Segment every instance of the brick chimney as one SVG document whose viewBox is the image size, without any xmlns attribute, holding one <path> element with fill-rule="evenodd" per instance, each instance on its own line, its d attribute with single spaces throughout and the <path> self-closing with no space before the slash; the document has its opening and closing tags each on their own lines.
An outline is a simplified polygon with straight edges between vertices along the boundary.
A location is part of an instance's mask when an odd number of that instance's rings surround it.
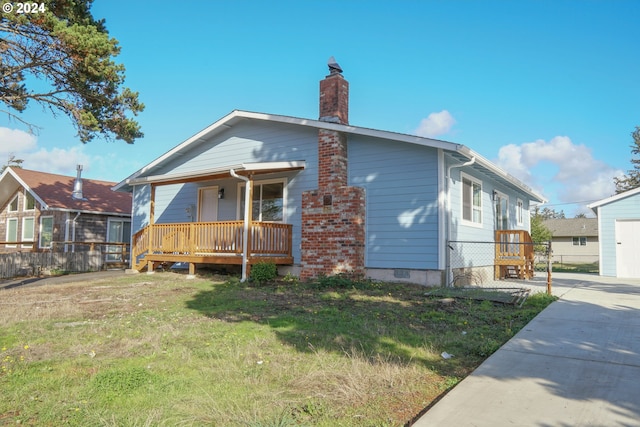
<svg viewBox="0 0 640 427">
<path fill-rule="evenodd" d="M 349 85 L 342 75 L 342 70 L 333 57 L 331 57 L 328 64 L 330 73 L 324 80 L 320 81 L 320 100 L 319 109 L 320 113 L 319 120 L 343 124 L 348 124 L 348 111 Z"/>
<path fill-rule="evenodd" d="M 348 157 L 347 134 L 336 130 L 326 129 L 319 129 L 318 142 L 318 189 L 304 192 L 302 196 L 302 224 L 301 237 L 302 243 L 301 278 L 307 280 L 321 275 L 333 275 L 341 273 L 357 276 L 364 276 L 364 258 L 365 238 L 364 225 L 366 208 L 364 188 L 348 186 Z M 348 125 L 348 99 L 349 85 L 342 75 L 342 70 L 331 56 L 328 64 L 330 73 L 320 84 L 320 121 Z"/>
</svg>

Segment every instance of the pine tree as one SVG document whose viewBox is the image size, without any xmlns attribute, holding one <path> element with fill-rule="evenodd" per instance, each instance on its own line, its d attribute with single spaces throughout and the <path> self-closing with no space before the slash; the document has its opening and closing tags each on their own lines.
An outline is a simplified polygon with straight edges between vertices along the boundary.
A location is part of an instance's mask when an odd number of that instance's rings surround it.
<svg viewBox="0 0 640 427">
<path fill-rule="evenodd" d="M 616 187 L 616 194 L 618 194 L 635 188 L 640 187 L 640 158 L 636 157 L 631 159 L 633 169 L 628 171 L 627 174 L 620 178 L 614 176 L 614 180 Z M 631 133 L 633 139 L 633 143 L 630 147 L 633 156 L 640 156 L 640 127 L 636 126 L 635 131 Z"/>
<path fill-rule="evenodd" d="M 124 80 L 124 66 L 113 61 L 120 51 L 117 40 L 110 38 L 103 20 L 95 20 L 90 11 L 92 0 L 49 0 L 38 3 L 29 3 L 30 7 L 38 7 L 37 13 L 19 13 L 3 9 L 0 19 L 0 107 L 0 111 L 11 118 L 28 126 L 31 131 L 38 126 L 27 122 L 19 115 L 32 103 L 37 103 L 50 110 L 53 114 L 62 113 L 69 117 L 76 128 L 81 142 L 88 142 L 98 135 L 108 140 L 119 139 L 130 143 L 143 136 L 138 123 L 132 118 L 144 109 L 144 105 L 138 101 L 138 94 L 123 86 Z M 34 84 L 33 77 L 46 84 Z"/>
</svg>

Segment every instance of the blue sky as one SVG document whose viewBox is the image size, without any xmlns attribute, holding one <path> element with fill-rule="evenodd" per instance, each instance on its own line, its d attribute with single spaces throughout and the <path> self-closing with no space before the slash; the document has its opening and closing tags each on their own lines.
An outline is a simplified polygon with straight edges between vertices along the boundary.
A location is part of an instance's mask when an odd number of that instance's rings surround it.
<svg viewBox="0 0 640 427">
<path fill-rule="evenodd" d="M 350 85 L 350 125 L 432 137 L 465 145 L 493 161 L 546 196 L 551 207 L 573 217 L 587 203 L 614 194 L 613 177 L 631 169 L 631 133 L 640 123 L 640 58 L 636 53 L 640 38 L 640 1 L 631 0 L 585 1 L 330 1 L 153 1 L 95 0 L 92 10 L 95 18 L 105 18 L 110 35 L 119 41 L 122 51 L 117 60 L 126 66 L 127 86 L 138 92 L 147 109 L 138 117 L 146 136 L 132 144 L 96 140 L 82 145 L 66 116 L 55 117 L 34 104 L 23 117 L 41 127 L 36 136 L 27 135 L 21 124 L 0 116 L 0 160 L 12 153 L 24 160 L 24 168 L 74 175 L 77 162 L 84 165 L 84 177 L 114 181 L 121 180 L 234 109 L 312 118 L 318 118 L 318 83 L 327 73 L 326 60 L 334 55 Z"/>
</svg>

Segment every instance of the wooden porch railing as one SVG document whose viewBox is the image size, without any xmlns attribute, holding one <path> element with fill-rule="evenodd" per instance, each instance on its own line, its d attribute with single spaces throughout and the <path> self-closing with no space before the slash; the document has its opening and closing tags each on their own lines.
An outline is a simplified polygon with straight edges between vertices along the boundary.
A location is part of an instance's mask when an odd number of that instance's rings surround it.
<svg viewBox="0 0 640 427">
<path fill-rule="evenodd" d="M 525 230 L 495 230 L 495 270 L 496 278 L 510 277 L 525 278 L 529 279 L 533 277 L 534 269 L 534 247 L 530 234 Z"/>
<path fill-rule="evenodd" d="M 170 254 L 177 255 L 176 262 L 181 260 L 177 256 L 184 255 L 200 256 L 215 255 L 241 255 L 243 250 L 243 242 L 244 238 L 243 229 L 244 225 L 243 221 L 224 221 L 216 222 L 180 223 L 155 224 L 148 226 L 134 234 L 132 242 L 132 264 L 139 268 L 143 263 L 143 257 L 147 254 Z M 250 227 L 249 234 L 249 256 L 259 256 L 292 257 L 292 224 L 261 222 L 253 222 Z"/>
</svg>

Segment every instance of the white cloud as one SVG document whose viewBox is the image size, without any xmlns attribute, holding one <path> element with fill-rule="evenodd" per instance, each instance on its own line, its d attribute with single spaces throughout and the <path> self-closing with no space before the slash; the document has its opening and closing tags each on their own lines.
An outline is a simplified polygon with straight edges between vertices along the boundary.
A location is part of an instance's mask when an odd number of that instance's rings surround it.
<svg viewBox="0 0 640 427">
<path fill-rule="evenodd" d="M 518 145 L 510 144 L 500 148 L 497 163 L 500 167 L 550 198 L 550 203 L 565 204 L 592 201 L 608 197 L 615 193 L 614 177 L 623 175 L 623 171 L 614 168 L 601 161 L 594 158 L 590 149 L 583 144 L 574 144 L 568 136 L 556 136 L 549 141 L 539 140 Z M 556 210 L 564 210 L 562 205 Z"/>
<path fill-rule="evenodd" d="M 5 156 L 31 150 L 37 146 L 37 138 L 32 134 L 21 130 L 8 128 L 4 127 L 0 127 L 0 155 Z"/>
<path fill-rule="evenodd" d="M 431 113 L 428 117 L 421 120 L 419 127 L 415 130 L 415 134 L 419 136 L 431 138 L 448 133 L 456 121 L 453 117 L 446 109 L 437 113 Z"/>
<path fill-rule="evenodd" d="M 83 147 L 72 147 L 68 149 L 56 148 L 49 150 L 42 148 L 36 152 L 21 154 L 21 158 L 25 160 L 23 164 L 24 168 L 52 173 L 57 173 L 67 175 L 74 175 L 78 164 L 84 165 L 85 172 L 90 162 L 90 157 L 83 152 Z"/>
<path fill-rule="evenodd" d="M 10 155 L 14 155 L 18 159 L 23 160 L 22 167 L 33 170 L 52 173 L 57 173 L 67 175 L 75 175 L 76 164 L 83 164 L 87 171 L 91 162 L 91 157 L 84 152 L 84 146 L 76 146 L 69 148 L 54 148 L 50 149 L 42 148 L 38 148 L 38 141 L 36 136 L 30 133 L 20 130 L 0 127 L 0 164 L 6 164 Z"/>
</svg>

